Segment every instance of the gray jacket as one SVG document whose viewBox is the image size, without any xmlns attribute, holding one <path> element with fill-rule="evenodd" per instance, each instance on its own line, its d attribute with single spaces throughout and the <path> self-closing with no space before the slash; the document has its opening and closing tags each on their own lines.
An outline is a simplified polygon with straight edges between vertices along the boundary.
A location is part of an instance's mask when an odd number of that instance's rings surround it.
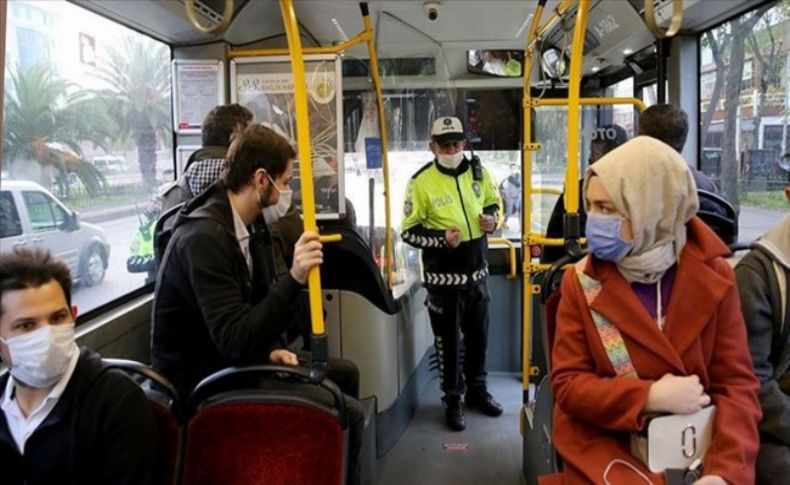
<svg viewBox="0 0 790 485">
<path fill-rule="evenodd" d="M 735 270 L 742 306 L 743 315 L 747 325 L 750 349 L 756 374 L 761 383 L 759 395 L 764 416 L 759 428 L 763 438 L 790 447 L 790 324 L 787 312 L 790 275 L 790 214 L 753 245 L 753 249 L 740 261 Z"/>
</svg>

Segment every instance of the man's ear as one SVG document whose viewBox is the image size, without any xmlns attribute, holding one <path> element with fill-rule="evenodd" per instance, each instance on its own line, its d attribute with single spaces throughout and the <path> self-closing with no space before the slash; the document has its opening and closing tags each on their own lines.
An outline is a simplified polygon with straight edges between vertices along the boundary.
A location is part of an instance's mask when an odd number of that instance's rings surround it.
<svg viewBox="0 0 790 485">
<path fill-rule="evenodd" d="M 77 305 L 71 305 L 71 314 L 74 321 L 76 322 L 76 321 L 78 314 L 78 309 Z"/>
</svg>

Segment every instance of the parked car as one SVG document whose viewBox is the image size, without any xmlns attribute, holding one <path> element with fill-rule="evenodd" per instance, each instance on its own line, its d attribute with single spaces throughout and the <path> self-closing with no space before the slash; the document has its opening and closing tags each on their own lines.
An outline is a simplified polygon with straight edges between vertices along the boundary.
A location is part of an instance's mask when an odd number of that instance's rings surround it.
<svg viewBox="0 0 790 485">
<path fill-rule="evenodd" d="M 100 227 L 80 221 L 77 213 L 67 208 L 54 196 L 39 184 L 28 181 L 8 181 L 4 180 L 0 192 L 0 251 L 9 251 L 16 247 L 39 248 L 48 250 L 57 257 L 67 263 L 75 281 L 86 286 L 93 286 L 103 281 L 108 265 L 110 250 L 105 233 Z"/>
<path fill-rule="evenodd" d="M 105 155 L 93 157 L 91 162 L 95 168 L 104 173 L 119 173 L 128 171 L 128 165 L 125 158 L 119 156 Z"/>
</svg>

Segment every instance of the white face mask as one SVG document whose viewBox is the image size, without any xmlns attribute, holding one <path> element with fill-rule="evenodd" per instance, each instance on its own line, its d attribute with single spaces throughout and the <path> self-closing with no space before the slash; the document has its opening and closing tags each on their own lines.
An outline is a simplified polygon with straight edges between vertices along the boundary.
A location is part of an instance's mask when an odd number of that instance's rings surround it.
<svg viewBox="0 0 790 485">
<path fill-rule="evenodd" d="M 293 190 L 283 190 L 279 189 L 270 176 L 269 179 L 274 187 L 279 192 L 279 197 L 278 202 L 274 205 L 263 208 L 263 215 L 267 224 L 271 224 L 285 216 L 291 205 Z"/>
<path fill-rule="evenodd" d="M 73 323 L 54 325 L 46 325 L 34 331 L 5 340 L 0 339 L 9 349 L 11 361 L 10 374 L 20 383 L 35 388 L 46 388 L 56 383 L 64 374 L 73 355 L 77 348 L 75 342 L 75 327 Z"/>
<path fill-rule="evenodd" d="M 460 151 L 454 154 L 440 154 L 436 155 L 438 163 L 444 167 L 450 169 L 455 169 L 459 166 L 462 161 L 464 157 L 463 151 Z"/>
</svg>

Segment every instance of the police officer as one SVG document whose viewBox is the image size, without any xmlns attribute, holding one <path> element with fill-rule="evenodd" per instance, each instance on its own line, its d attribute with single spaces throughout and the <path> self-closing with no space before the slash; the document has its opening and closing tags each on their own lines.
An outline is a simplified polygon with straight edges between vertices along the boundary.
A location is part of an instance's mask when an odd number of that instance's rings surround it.
<svg viewBox="0 0 790 485">
<path fill-rule="evenodd" d="M 488 326 L 488 307 L 489 297 L 486 280 L 488 274 L 486 234 L 496 229 L 501 202 L 494 181 L 476 157 L 466 158 L 463 152 L 467 142 L 460 119 L 453 117 L 441 117 L 433 123 L 429 147 L 436 157 L 414 174 L 409 182 L 405 199 L 401 238 L 409 244 L 422 250 L 423 280 L 428 292 L 427 304 L 435 341 L 446 422 L 455 431 L 465 430 L 464 404 L 490 416 L 500 416 L 504 410 L 487 391 L 485 365 Z M 465 349 L 462 370 L 460 355 L 461 346 Z M 459 329 L 464 333 L 462 341 Z"/>
</svg>

